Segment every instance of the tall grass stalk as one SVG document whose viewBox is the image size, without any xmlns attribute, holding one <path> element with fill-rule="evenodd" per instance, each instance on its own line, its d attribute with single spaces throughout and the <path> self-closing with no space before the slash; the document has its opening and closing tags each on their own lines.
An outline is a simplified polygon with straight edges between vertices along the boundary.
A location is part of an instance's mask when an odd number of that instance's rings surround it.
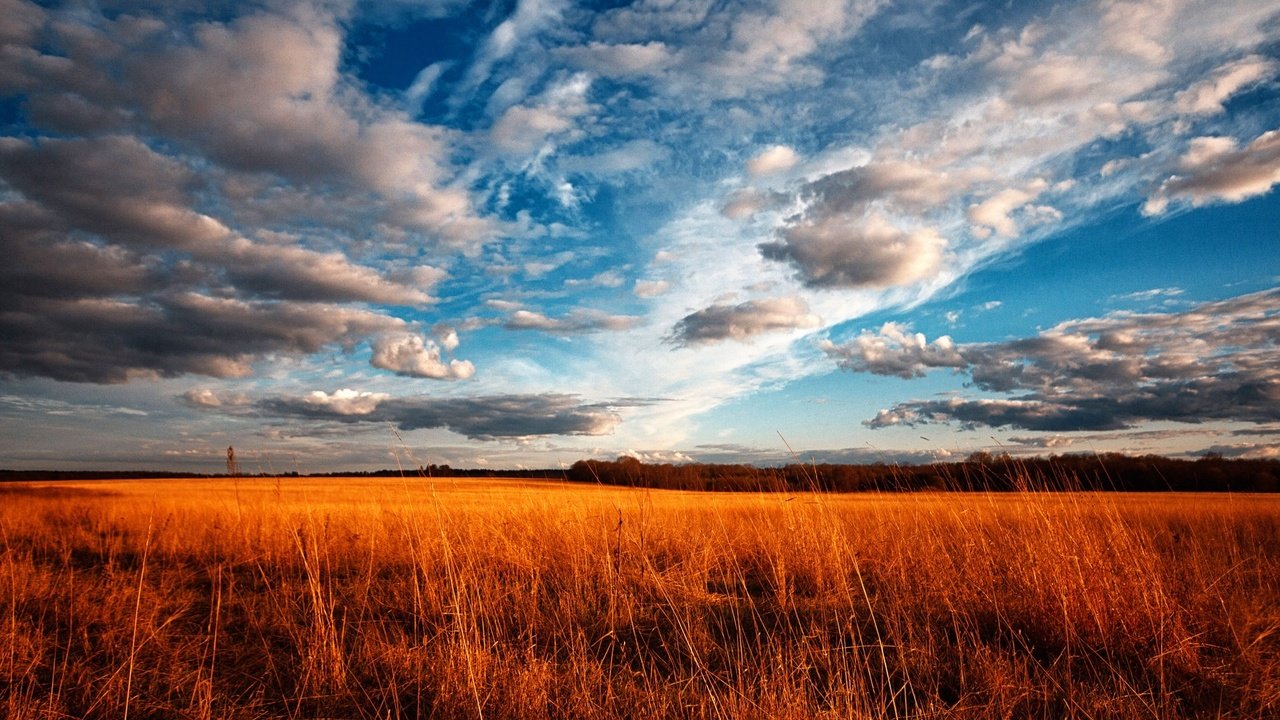
<svg viewBox="0 0 1280 720">
<path fill-rule="evenodd" d="M 1049 492 L 828 495 L 816 493 L 705 494 L 495 480 L 403 477 L 395 479 L 151 481 L 5 486 L 0 504 L 0 629 L 8 645 L 0 659 L 0 692 L 8 718 L 616 718 L 1267 718 L 1280 712 L 1280 497 Z"/>
<path fill-rule="evenodd" d="M 132 688 L 137 650 L 138 624 L 142 601 L 147 562 L 150 551 L 153 526 L 153 517 L 148 516 L 145 538 L 138 575 L 137 589 L 135 595 L 130 642 L 123 714 L 123 719 L 128 720 L 132 695 Z"/>
</svg>

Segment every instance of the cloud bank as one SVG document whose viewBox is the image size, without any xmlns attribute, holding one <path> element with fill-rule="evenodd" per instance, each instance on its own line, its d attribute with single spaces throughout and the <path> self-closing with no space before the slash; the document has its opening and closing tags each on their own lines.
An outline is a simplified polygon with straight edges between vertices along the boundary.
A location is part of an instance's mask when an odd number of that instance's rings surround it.
<svg viewBox="0 0 1280 720">
<path fill-rule="evenodd" d="M 254 405 L 257 411 L 269 417 L 347 423 L 392 424 L 404 431 L 427 428 L 443 428 L 476 440 L 486 440 L 556 435 L 605 435 L 621 420 L 611 405 L 584 403 L 573 396 L 558 394 L 480 396 L 467 398 L 393 397 L 344 389 L 330 394 L 320 391 L 301 396 L 281 396 L 260 400 Z"/>
<path fill-rule="evenodd" d="M 1280 288 L 1204 304 L 1175 313 L 1116 313 L 1100 318 L 1064 322 L 1033 337 L 1003 342 L 956 344 L 947 336 L 928 343 L 922 334 L 908 334 L 903 327 L 889 323 L 877 333 L 865 332 L 845 344 L 823 343 L 823 350 L 845 370 L 910 378 L 941 368 L 967 374 L 977 389 L 1016 396 L 996 398 L 955 397 L 903 402 L 881 411 L 865 424 L 874 428 L 905 424 L 954 422 L 967 426 L 1007 427 L 1043 431 L 1114 430 L 1154 421 L 1201 423 L 1216 420 L 1261 423 L 1280 421 L 1280 367 L 1273 361 L 1280 346 Z"/>
</svg>

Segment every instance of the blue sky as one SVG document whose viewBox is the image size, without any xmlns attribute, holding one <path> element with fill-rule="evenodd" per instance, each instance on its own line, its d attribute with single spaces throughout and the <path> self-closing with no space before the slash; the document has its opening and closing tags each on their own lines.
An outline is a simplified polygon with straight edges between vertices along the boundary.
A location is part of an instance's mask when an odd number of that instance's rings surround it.
<svg viewBox="0 0 1280 720">
<path fill-rule="evenodd" d="M 216 470 L 232 444 L 251 470 L 333 470 L 439 463 L 471 467 L 554 467 L 587 457 L 775 463 L 791 459 L 921 462 L 995 449 L 1024 453 L 1115 451 L 1280 457 L 1280 11 L 1273 2 L 1107 1 L 1077 3 L 705 2 L 572 3 L 565 0 L 498 2 L 33 3 L 0 0 L 0 364 L 0 467 Z"/>
</svg>

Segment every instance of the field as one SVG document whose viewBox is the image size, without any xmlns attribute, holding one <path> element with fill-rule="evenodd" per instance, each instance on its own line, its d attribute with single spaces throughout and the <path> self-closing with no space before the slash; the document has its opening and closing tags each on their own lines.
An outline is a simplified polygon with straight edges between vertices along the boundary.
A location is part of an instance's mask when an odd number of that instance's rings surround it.
<svg viewBox="0 0 1280 720">
<path fill-rule="evenodd" d="M 1038 493 L 968 494 L 702 494 L 502 480 L 253 479 L 0 484 L 0 703 L 7 718 L 885 718 L 1280 718 L 1280 497 L 1263 495 Z"/>
</svg>

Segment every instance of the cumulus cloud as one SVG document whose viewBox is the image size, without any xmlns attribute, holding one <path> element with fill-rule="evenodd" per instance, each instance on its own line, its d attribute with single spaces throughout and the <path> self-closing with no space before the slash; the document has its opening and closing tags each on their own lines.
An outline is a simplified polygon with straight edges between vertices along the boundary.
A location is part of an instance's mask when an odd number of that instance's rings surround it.
<svg viewBox="0 0 1280 720">
<path fill-rule="evenodd" d="M 460 341 L 456 329 L 444 324 L 436 326 L 435 331 L 441 346 L 447 351 L 452 352 L 460 345 Z"/>
<path fill-rule="evenodd" d="M 902 212 L 913 213 L 928 210 L 944 203 L 993 177 L 992 171 L 979 167 L 942 168 L 916 160 L 877 159 L 871 162 L 820 176 L 802 187 L 801 195 L 806 203 L 805 219 L 815 220 L 838 215 L 853 216 L 866 214 L 877 203 Z"/>
<path fill-rule="evenodd" d="M 30 133 L 0 139 L 0 253 L 19 261 L 0 267 L 1 331 L 0 371 L 75 381 L 120 382 L 136 376 L 193 373 L 225 377 L 248 374 L 257 360 L 269 355 L 303 355 L 334 346 L 348 348 L 385 333 L 405 332 L 409 323 L 364 304 L 426 307 L 445 272 L 425 263 L 371 255 L 349 233 L 442 248 L 485 241 L 492 228 L 473 213 L 467 193 L 452 186 L 452 135 L 372 97 L 342 70 L 343 19 L 323 9 L 295 6 L 209 21 L 184 11 L 103 17 L 90 10 L 43 9 L 26 2 L 9 2 L 0 29 L 0 92 L 20 92 L 29 111 Z"/>
<path fill-rule="evenodd" d="M 992 172 L 981 167 L 944 168 L 914 160 L 876 159 L 850 168 L 822 174 L 802 185 L 797 196 L 804 209 L 786 219 L 777 231 L 778 239 L 758 247 L 767 259 L 789 262 L 797 268 L 801 281 L 812 287 L 891 287 L 930 278 L 941 269 L 948 244 L 935 228 L 920 223 L 919 219 L 991 180 Z M 989 220 L 1007 228 L 1007 214 L 1019 204 L 1016 197 L 984 212 Z M 756 207 L 731 205 L 726 211 L 748 215 Z"/>
<path fill-rule="evenodd" d="M 373 334 L 403 328 L 405 322 L 366 310 L 321 303 L 249 300 L 210 296 L 190 291 L 141 299 L 131 298 L 83 297 L 50 298 L 24 294 L 0 313 L 0 334 L 7 339 L 0 347 L 0 372 L 78 382 L 119 383 L 140 376 L 175 376 L 189 373 L 220 377 L 242 377 L 251 374 L 254 361 L 267 354 L 309 355 L 334 346 L 349 349 Z"/>
<path fill-rule="evenodd" d="M 1030 202 L 1040 195 L 1049 186 L 1045 180 L 1038 178 L 1022 188 L 1007 188 L 981 202 L 970 206 L 967 214 L 975 235 L 979 237 L 987 237 L 993 232 L 1008 239 L 1019 235 L 1019 228 L 1013 216 L 1016 210 L 1033 217 L 1037 215 L 1051 218 L 1060 217 L 1055 209 L 1044 206 L 1028 208 Z"/>
<path fill-rule="evenodd" d="M 780 241 L 762 244 L 758 247 L 766 259 L 790 262 L 796 267 L 803 282 L 811 287 L 886 287 L 905 284 L 929 278 L 939 270 L 947 242 L 932 228 L 906 230 L 895 225 L 879 214 L 855 219 L 835 217 L 816 223 L 795 225 L 785 230 Z"/>
<path fill-rule="evenodd" d="M 0 250 L 12 261 L 0 268 L 0 293 L 7 311 L 0 318 L 6 344 L 0 355 L 0 370 L 72 381 L 121 382 L 138 375 L 195 373 L 224 377 L 248 374 L 254 359 L 268 353 L 305 355 L 335 343 L 350 348 L 366 334 L 404 327 L 400 319 L 340 303 L 355 302 L 422 305 L 432 301 L 428 291 L 440 273 L 421 267 L 399 279 L 353 263 L 340 252 L 322 252 L 292 245 L 256 242 L 235 232 L 214 218 L 188 208 L 196 181 L 185 165 L 152 150 L 135 137 L 107 136 L 93 139 L 0 139 L 0 174 L 14 193 L 0 205 Z"/>
<path fill-rule="evenodd" d="M 775 145 L 764 150 L 751 158 L 746 165 L 746 169 L 749 175 L 756 177 L 778 173 L 791 169 L 799 162 L 799 157 L 793 149 L 784 145 Z"/>
<path fill-rule="evenodd" d="M 1263 133 L 1242 149 L 1234 138 L 1213 136 L 1196 138 L 1191 141 L 1186 152 L 1176 163 L 1176 173 L 1163 181 L 1142 207 L 1145 215 L 1163 214 L 1171 203 L 1185 202 L 1195 207 L 1217 202 L 1237 203 L 1265 193 L 1280 182 L 1280 131 L 1274 130 Z"/>
<path fill-rule="evenodd" d="M 769 200 L 768 196 L 760 192 L 750 189 L 742 189 L 731 194 L 721 211 L 723 215 L 731 219 L 739 220 L 751 217 L 766 207 Z"/>
<path fill-rule="evenodd" d="M 942 99 L 936 113 L 917 122 L 899 123 L 897 114 L 862 145 L 824 153 L 809 163 L 792 197 L 799 210 L 782 218 L 774 241 L 761 246 L 767 258 L 795 264 L 801 280 L 813 287 L 883 287 L 926 278 L 943 266 L 940 243 L 924 235 L 897 241 L 922 252 L 878 253 L 874 249 L 892 245 L 885 226 L 910 236 L 911 228 L 933 228 L 961 269 L 1034 232 L 1041 234 L 1106 197 L 1133 192 L 1149 168 L 1187 128 L 1220 111 L 1227 100 L 1275 73 L 1275 63 L 1258 52 L 1274 13 L 1253 4 L 1233 5 L 1231 13 L 1206 13 L 1200 3 L 1107 2 L 1055 9 L 1052 18 L 1033 19 L 1020 26 L 974 27 L 957 55 L 936 56 L 918 68 L 931 100 Z M 1199 202 L 1255 195 L 1274 185 L 1266 148 L 1259 142 L 1248 149 L 1252 158 L 1224 157 L 1233 167 L 1219 178 L 1181 172 L 1160 188 L 1148 205 L 1148 212 L 1161 212 L 1171 199 Z M 1144 131 L 1156 146 L 1126 173 L 1115 173 L 1120 164 L 1109 164 L 1102 176 L 1054 179 L 1055 172 L 1073 173 L 1070 160 L 1102 140 L 1117 139 L 1132 130 Z M 761 205 L 745 192 L 726 203 L 725 214 L 737 218 L 750 217 Z M 1193 78 L 1180 94 L 1168 84 L 1171 77 Z M 1052 191 L 1054 203 L 1036 202 Z M 968 219 L 967 234 L 958 219 Z"/>
<path fill-rule="evenodd" d="M 1116 430 L 1146 421 L 1204 422 L 1214 420 L 1266 423 L 1280 420 L 1280 368 L 1272 361 L 1280 345 L 1280 290 L 1272 290 L 1204 304 L 1174 313 L 1115 313 L 1101 318 L 1065 322 L 1033 337 L 995 343 L 954 344 L 946 337 L 929 344 L 921 334 L 909 335 L 899 326 L 889 325 L 877 334 L 866 333 L 848 343 L 823 347 L 845 370 L 909 377 L 918 376 L 935 367 L 967 372 L 978 390 L 1001 393 L 1022 393 L 1014 397 L 992 398 L 955 397 L 904 402 L 881 412 L 866 424 L 872 427 L 950 421 L 973 426 L 1006 426 L 1041 431 Z"/>
<path fill-rule="evenodd" d="M 144 116 L 155 129 L 186 141 L 232 169 L 275 173 L 305 185 L 341 184 L 374 192 L 389 203 L 406 206 L 398 217 L 415 219 L 423 229 L 447 233 L 453 220 L 467 220 L 471 213 L 465 196 L 442 185 L 447 175 L 447 148 L 441 130 L 413 122 L 405 115 L 379 108 L 351 91 L 340 71 L 342 39 L 338 18 L 298 6 L 283 14 L 260 13 L 223 23 L 198 24 L 189 44 L 159 46 L 151 58 L 129 57 L 128 91 L 138 96 Z"/>
<path fill-rule="evenodd" d="M 233 408 L 249 406 L 251 402 L 247 395 L 241 393 L 221 392 L 206 388 L 195 388 L 181 394 L 178 399 L 188 405 L 201 408 L 220 408 L 227 410 Z"/>
<path fill-rule="evenodd" d="M 61 378 L 183 373 L 240 374 L 264 358 L 367 345 L 389 371 L 441 375 L 456 344 L 394 317 L 427 318 L 439 274 L 403 272 L 413 262 L 457 272 L 447 308 L 469 314 L 495 281 L 515 286 L 542 271 L 548 288 L 562 277 L 538 262 L 553 250 L 571 249 L 583 267 L 632 265 L 608 279 L 644 297 L 659 286 L 627 283 L 638 260 L 609 224 L 625 217 L 660 243 L 677 234 L 674 224 L 659 229 L 673 207 L 709 207 L 761 141 L 804 145 L 806 157 L 757 157 L 757 172 L 786 170 L 789 185 L 770 179 L 775 195 L 735 195 L 723 212 L 756 221 L 689 235 L 708 251 L 668 244 L 659 273 L 676 291 L 643 306 L 669 323 L 698 307 L 686 293 L 709 298 L 730 289 L 782 296 L 788 268 L 819 295 L 825 321 L 837 324 L 870 307 L 872 294 L 832 292 L 903 285 L 963 273 L 1009 243 L 974 241 L 984 234 L 1007 239 L 1032 234 L 1035 221 L 1057 217 L 1039 198 L 1047 196 L 1073 221 L 1134 192 L 1136 181 L 1185 137 L 1254 126 L 1265 109 L 1228 101 L 1259 82 L 1273 8 L 1264 3 L 1230 3 L 1100 2 L 991 15 L 983 22 L 1027 22 L 1024 26 L 977 28 L 946 55 L 900 74 L 901 54 L 862 53 L 883 37 L 854 38 L 883 0 L 692 3 L 643 2 L 587 13 L 561 0 L 522 0 L 461 17 L 493 31 L 466 64 L 425 67 L 408 90 L 376 89 L 359 46 L 367 3 L 262 3 L 201 12 L 192 4 L 102 12 L 82 3 L 62 9 L 9 0 L 0 14 L 0 83 L 30 124 L 6 151 L 3 236 L 3 368 Z M 513 328 L 565 333 L 626 327 L 635 322 L 612 315 L 518 307 L 489 312 Z M 695 343 L 735 329 L 734 300 L 681 321 Z M 920 341 L 894 371 L 891 338 L 877 369 L 913 374 L 942 363 L 940 341 Z M 1153 155 L 1093 188 L 1106 152 L 1129 151 L 1150 142 Z M 761 365 L 766 356 L 745 349 L 689 363 L 705 374 Z M 445 260 L 440 245 L 476 243 L 488 238 L 508 246 Z M 742 236 L 772 221 L 780 226 L 763 237 L 766 269 Z M 1078 170 L 1088 175 L 1077 194 L 1038 189 Z M 779 331 L 808 326 L 807 309 L 780 312 Z M 452 99 L 422 113 L 456 128 L 414 122 L 414 104 Z M 953 25 L 921 30 L 920 43 L 953 39 Z M 1155 184 L 1172 204 L 1197 202 L 1173 185 Z M 195 307 L 240 321 L 185 322 Z M 513 234 L 477 217 L 478 208 L 510 220 Z M 707 394 L 751 390 L 722 376 Z M 546 210 L 544 199 L 557 196 L 584 202 Z M 84 177 L 59 170 L 59 156 L 70 157 Z M 663 178 L 637 177 L 660 162 Z M 759 325 L 745 320 L 740 333 L 751 338 Z M 509 286 L 508 298 L 540 297 Z M 276 327 L 271 316 L 287 316 L 293 328 Z M 662 382 L 682 382 L 673 368 Z"/>
<path fill-rule="evenodd" d="M 301 403 L 341 416 L 362 416 L 371 414 L 376 410 L 379 404 L 389 398 L 389 394 L 360 391 L 345 388 L 336 391 L 332 394 L 317 390 L 310 393 L 300 399 Z"/>
<path fill-rule="evenodd" d="M 231 233 L 220 223 L 188 208 L 197 178 L 184 164 L 155 152 L 132 136 L 112 135 L 93 139 L 67 139 L 43 138 L 37 141 L 10 137 L 0 138 L 0 173 L 11 187 L 70 226 L 126 245 L 197 250 L 209 243 L 218 244 Z"/>
<path fill-rule="evenodd" d="M 469 361 L 453 359 L 447 361 L 443 359 L 439 345 L 416 334 L 397 334 L 378 337 L 372 343 L 371 365 L 405 376 L 434 379 L 468 379 L 474 375 L 476 367 Z M 446 336 L 448 343 L 456 347 L 456 332 Z"/>
<path fill-rule="evenodd" d="M 555 435 L 605 435 L 621 421 L 613 405 L 584 403 L 574 396 L 561 394 L 503 395 L 466 398 L 440 398 L 423 396 L 398 398 L 349 390 L 341 390 L 332 394 L 317 391 L 305 396 L 281 396 L 261 400 L 256 405 L 257 411 L 268 416 L 348 423 L 394 424 L 402 430 L 444 428 L 477 440 Z"/>
<path fill-rule="evenodd" d="M 362 301 L 395 305 L 425 305 L 435 300 L 428 292 L 443 273 L 433 268 L 418 268 L 401 279 L 353 263 L 341 252 L 319 252 L 292 246 L 268 245 L 252 242 L 242 236 L 228 241 L 224 249 L 210 253 L 236 287 L 259 296 L 319 301 Z"/>
<path fill-rule="evenodd" d="M 665 450 L 651 450 L 647 451 L 628 449 L 621 452 L 619 456 L 631 457 L 643 463 L 666 464 L 681 464 L 694 462 L 693 458 L 685 452 Z"/>
<path fill-rule="evenodd" d="M 782 297 L 747 301 L 736 305 L 715 304 L 685 316 L 674 327 L 668 338 L 674 345 L 687 346 L 717 342 L 728 339 L 743 342 L 760 333 L 787 331 L 817 327 L 821 321 L 817 316 L 810 313 L 808 305 L 800 297 Z"/>
<path fill-rule="evenodd" d="M 904 378 L 923 377 L 927 370 L 942 367 L 958 369 L 966 367 L 967 363 L 950 336 L 942 336 L 929 343 L 923 333 L 909 333 L 907 327 L 901 324 L 891 322 L 883 325 L 878 332 L 862 331 L 858 337 L 841 346 L 826 340 L 821 341 L 819 347 L 842 368 L 854 372 L 867 372 L 880 375 L 890 375 Z"/>
</svg>

